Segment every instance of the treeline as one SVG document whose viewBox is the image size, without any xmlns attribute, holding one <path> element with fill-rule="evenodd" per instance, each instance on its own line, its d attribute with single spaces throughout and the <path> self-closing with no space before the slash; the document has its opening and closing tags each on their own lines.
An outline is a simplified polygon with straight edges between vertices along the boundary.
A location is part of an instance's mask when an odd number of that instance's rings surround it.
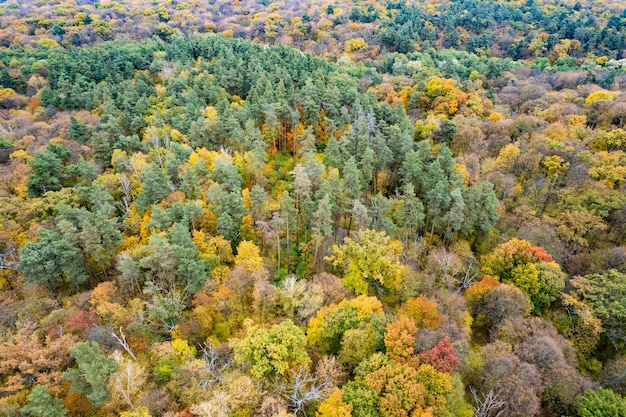
<svg viewBox="0 0 626 417">
<path fill-rule="evenodd" d="M 405 53 L 434 48 L 455 48 L 485 56 L 507 57 L 529 61 L 539 57 L 547 57 L 552 65 L 558 61 L 571 66 L 590 55 L 607 59 L 624 59 L 626 16 L 623 5 L 602 3 L 572 2 L 541 3 L 531 0 L 520 2 L 506 2 L 490 0 L 465 0 L 443 1 L 424 4 L 402 1 L 380 1 L 363 4 L 352 1 L 309 1 L 292 4 L 288 2 L 184 2 L 166 1 L 155 5 L 151 2 L 136 0 L 129 2 L 101 2 L 76 4 L 49 2 L 30 4 L 7 2 L 0 6 L 0 40 L 5 46 L 29 44 L 34 41 L 47 45 L 80 46 L 120 38 L 144 39 L 153 35 L 165 39 L 175 34 L 187 36 L 205 32 L 221 32 L 229 36 L 275 44 L 293 45 L 307 52 L 322 53 L 337 57 L 346 51 L 374 59 L 394 51 Z"/>
</svg>

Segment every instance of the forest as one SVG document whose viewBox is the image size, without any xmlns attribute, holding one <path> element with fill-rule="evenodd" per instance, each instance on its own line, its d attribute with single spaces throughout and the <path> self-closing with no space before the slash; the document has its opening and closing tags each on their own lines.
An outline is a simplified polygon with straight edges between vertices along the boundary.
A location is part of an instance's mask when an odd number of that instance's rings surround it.
<svg viewBox="0 0 626 417">
<path fill-rule="evenodd" d="M 434 0 L 182 1 L 0 0 L 0 417 L 626 417 L 626 9 L 620 1 L 498 0 Z"/>
</svg>

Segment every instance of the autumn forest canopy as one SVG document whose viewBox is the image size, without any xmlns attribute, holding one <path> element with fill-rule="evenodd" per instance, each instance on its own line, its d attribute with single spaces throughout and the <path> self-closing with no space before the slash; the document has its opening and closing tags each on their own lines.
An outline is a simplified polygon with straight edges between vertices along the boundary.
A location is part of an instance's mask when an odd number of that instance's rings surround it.
<svg viewBox="0 0 626 417">
<path fill-rule="evenodd" d="M 369 1 L 343 0 L 274 1 L 28 1 L 0 0 L 0 417 L 501 417 L 626 417 L 626 10 L 620 1 L 496 0 Z"/>
</svg>

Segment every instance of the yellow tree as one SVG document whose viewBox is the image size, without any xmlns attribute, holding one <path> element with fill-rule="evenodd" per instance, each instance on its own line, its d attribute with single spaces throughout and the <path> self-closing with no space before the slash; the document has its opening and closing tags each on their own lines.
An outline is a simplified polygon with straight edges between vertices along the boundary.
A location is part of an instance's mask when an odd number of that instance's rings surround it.
<svg viewBox="0 0 626 417">
<path fill-rule="evenodd" d="M 399 261 L 403 249 L 400 241 L 390 239 L 384 232 L 377 232 L 373 230 L 363 230 L 354 239 L 346 237 L 343 246 L 332 245 L 332 255 L 325 259 L 341 272 L 343 276 L 342 282 L 357 294 L 367 294 L 372 285 L 376 292 L 387 292 L 394 293 L 400 290 L 402 286 L 403 278 L 407 273 L 408 268 Z"/>
<path fill-rule="evenodd" d="M 235 258 L 235 266 L 241 266 L 250 272 L 258 272 L 263 270 L 263 260 L 260 254 L 259 248 L 253 243 L 249 241 L 242 241 L 239 245 L 237 249 L 237 254 Z"/>
</svg>

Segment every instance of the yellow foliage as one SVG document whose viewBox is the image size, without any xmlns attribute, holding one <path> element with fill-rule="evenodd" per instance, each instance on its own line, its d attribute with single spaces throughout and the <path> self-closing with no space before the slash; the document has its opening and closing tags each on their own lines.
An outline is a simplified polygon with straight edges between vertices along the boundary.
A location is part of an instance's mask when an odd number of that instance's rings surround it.
<svg viewBox="0 0 626 417">
<path fill-rule="evenodd" d="M 154 88 L 156 88 L 156 92 L 158 96 L 165 96 L 167 93 L 167 89 L 164 85 L 160 84 L 159 84 Z"/>
<path fill-rule="evenodd" d="M 602 56 L 595 59 L 596 64 L 601 65 L 605 65 L 608 61 L 608 57 L 604 56 Z"/>
<path fill-rule="evenodd" d="M 455 164 L 454 169 L 454 171 L 460 175 L 462 179 L 463 184 L 468 185 L 469 185 L 470 175 L 470 174 L 467 168 L 464 164 Z"/>
<path fill-rule="evenodd" d="M 9 88 L 0 88 L 0 99 L 9 96 L 16 96 L 17 94 L 13 89 Z"/>
<path fill-rule="evenodd" d="M 608 91 L 602 90 L 598 90 L 600 91 L 596 91 L 589 94 L 585 101 L 585 105 L 589 105 L 602 100 L 613 100 L 617 94 L 617 92 Z"/>
<path fill-rule="evenodd" d="M 498 155 L 496 159 L 496 164 L 506 169 L 510 169 L 513 165 L 521 152 L 517 146 L 513 144 L 509 144 L 502 148 Z"/>
<path fill-rule="evenodd" d="M 214 106 L 210 106 L 210 105 L 206 107 L 204 113 L 206 118 L 210 120 L 218 117 L 218 115 L 217 111 Z"/>
<path fill-rule="evenodd" d="M 126 411 L 121 413 L 119 417 L 152 417 L 148 408 L 146 407 L 138 407 L 131 411 Z"/>
<path fill-rule="evenodd" d="M 183 357 L 191 357 L 195 356 L 196 351 L 195 347 L 189 346 L 188 341 L 176 338 L 171 341 L 171 345 L 174 351 Z"/>
<path fill-rule="evenodd" d="M 560 141 L 564 141 L 567 137 L 567 131 L 566 127 L 562 124 L 557 122 L 549 125 L 544 129 L 543 134 L 549 138 L 553 140 Z"/>
<path fill-rule="evenodd" d="M 572 126 L 585 125 L 587 121 L 587 119 L 585 115 L 572 115 L 569 121 L 569 125 Z"/>
<path fill-rule="evenodd" d="M 235 265 L 244 267 L 251 272 L 256 272 L 264 270 L 263 263 L 263 259 L 261 258 L 259 248 L 252 242 L 243 240 L 239 245 L 237 249 L 237 254 L 235 258 Z"/>
<path fill-rule="evenodd" d="M 565 162 L 563 158 L 557 155 L 553 155 L 551 156 L 547 156 L 543 159 L 542 164 L 546 170 L 549 177 L 558 175 L 564 172 L 569 168 L 570 164 L 569 162 Z"/>
<path fill-rule="evenodd" d="M 40 45 L 50 48 L 60 47 L 59 43 L 52 39 L 48 38 L 43 38 L 39 40 Z"/>
<path fill-rule="evenodd" d="M 8 156 L 12 160 L 19 161 L 27 164 L 32 158 L 32 156 L 28 154 L 25 150 L 19 150 L 15 151 Z"/>
<path fill-rule="evenodd" d="M 252 209 L 252 204 L 250 198 L 250 192 L 249 188 L 246 188 L 242 190 L 242 195 L 244 207 L 248 210 Z"/>
<path fill-rule="evenodd" d="M 351 417 L 353 405 L 352 404 L 348 404 L 343 401 L 343 392 L 339 388 L 335 388 L 332 394 L 324 401 L 320 405 L 316 413 L 316 417 Z"/>
<path fill-rule="evenodd" d="M 357 314 L 357 320 L 362 321 L 375 314 L 382 314 L 384 313 L 381 301 L 375 297 L 363 295 L 359 295 L 358 297 L 348 300 L 344 299 L 338 304 L 330 304 L 332 305 L 319 309 L 315 317 L 310 318 L 307 334 L 310 342 L 313 343 L 319 339 L 319 332 L 325 318 L 329 311 L 342 308 L 348 308 L 356 310 Z"/>
<path fill-rule="evenodd" d="M 368 48 L 369 46 L 364 39 L 360 37 L 361 38 L 355 38 L 345 41 L 345 50 L 347 53 L 362 49 Z"/>
<path fill-rule="evenodd" d="M 383 286 L 392 293 L 401 289 L 403 280 L 407 273 L 407 267 L 401 263 L 399 257 L 403 250 L 402 242 L 390 239 L 384 232 L 378 232 L 371 230 L 364 230 L 358 234 L 355 239 L 346 238 L 342 247 L 333 244 L 331 256 L 325 258 L 328 262 L 332 262 L 335 267 L 343 270 L 343 283 L 350 288 L 357 294 L 366 294 L 369 289 L 369 283 L 375 282 Z"/>
<path fill-rule="evenodd" d="M 432 77 L 424 84 L 424 89 L 419 96 L 419 107 L 425 111 L 431 110 L 438 114 L 452 116 L 458 112 L 460 106 L 467 104 L 470 95 L 465 93 L 456 87 L 456 80 L 439 77 Z"/>
</svg>

